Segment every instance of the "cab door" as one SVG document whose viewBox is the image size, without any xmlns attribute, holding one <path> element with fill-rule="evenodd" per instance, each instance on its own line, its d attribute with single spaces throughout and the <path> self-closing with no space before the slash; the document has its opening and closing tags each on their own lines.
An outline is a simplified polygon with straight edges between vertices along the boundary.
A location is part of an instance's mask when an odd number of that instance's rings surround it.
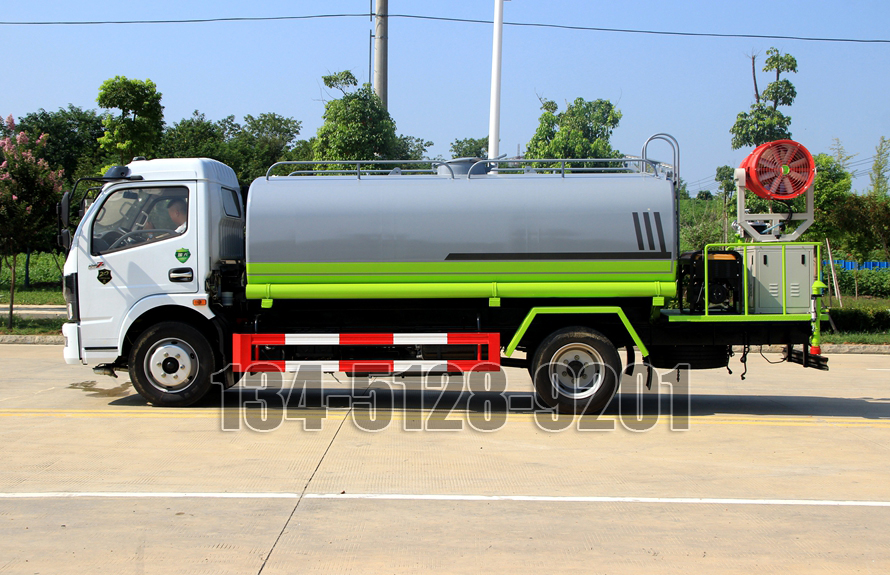
<svg viewBox="0 0 890 575">
<path fill-rule="evenodd" d="M 199 283 L 197 274 L 198 222 L 196 182 L 166 185 L 129 185 L 117 188 L 101 200 L 101 204 L 78 241 L 78 272 L 80 300 L 81 340 L 85 357 L 116 354 L 122 322 L 128 311 L 136 302 L 151 296 L 197 292 Z M 184 207 L 187 217 L 184 223 L 177 222 Z"/>
</svg>

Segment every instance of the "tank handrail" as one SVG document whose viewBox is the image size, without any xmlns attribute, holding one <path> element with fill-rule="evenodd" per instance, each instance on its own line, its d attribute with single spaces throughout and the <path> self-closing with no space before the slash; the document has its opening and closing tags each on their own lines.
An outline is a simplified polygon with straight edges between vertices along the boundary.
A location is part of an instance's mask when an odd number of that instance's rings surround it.
<svg viewBox="0 0 890 575">
<path fill-rule="evenodd" d="M 270 179 L 272 171 L 277 167 L 285 165 L 300 166 L 322 165 L 341 166 L 354 166 L 354 169 L 332 170 L 296 170 L 287 175 L 310 175 L 355 174 L 359 180 L 363 173 L 367 175 L 376 174 L 389 174 L 393 171 L 373 168 L 362 169 L 363 165 L 368 166 L 391 165 L 397 166 L 404 165 L 432 165 L 433 169 L 406 170 L 412 173 L 437 173 L 436 169 L 441 166 L 446 166 L 453 180 L 454 172 L 447 162 L 436 160 L 319 160 L 317 161 L 282 161 L 274 163 L 266 172 L 266 179 Z"/>
<path fill-rule="evenodd" d="M 643 158 L 621 157 L 623 158 L 577 158 L 555 159 L 491 159 L 479 160 L 472 164 L 467 175 L 468 179 L 488 172 L 491 166 L 496 166 L 499 173 L 550 172 L 558 173 L 563 178 L 569 173 L 613 173 L 617 171 L 632 172 L 631 164 L 637 164 L 639 173 L 647 173 L 650 168 L 653 174 L 659 174 L 659 166 L 657 162 Z M 291 171 L 287 176 L 315 175 L 354 175 L 359 179 L 364 175 L 403 174 L 438 174 L 438 168 L 445 167 L 448 171 L 447 177 L 455 180 L 455 174 L 450 161 L 430 160 L 320 160 L 316 161 L 283 161 L 274 163 L 266 172 L 266 180 L 270 179 L 274 169 L 280 166 L 311 166 L 326 165 L 345 169 L 299 169 Z M 399 170 L 398 171 L 375 168 L 380 165 L 402 166 L 407 165 L 431 165 L 431 169 L 423 168 Z M 575 166 L 571 164 L 607 164 L 601 167 Z M 557 165 L 542 165 L 534 169 L 529 164 L 559 164 Z M 614 167 L 608 164 L 621 164 Z"/>
<path fill-rule="evenodd" d="M 630 167 L 625 164 L 641 164 L 641 172 L 648 165 L 657 174 L 657 163 L 643 158 L 593 158 L 559 159 L 491 159 L 481 160 L 473 164 L 468 173 L 468 179 L 474 174 L 487 173 L 487 170 L 474 172 L 477 166 L 488 166 L 492 164 L 498 166 L 502 164 L 517 164 L 506 169 L 498 168 L 499 173 L 510 172 L 527 172 L 529 167 L 525 164 L 536 163 L 559 164 L 559 167 L 553 166 L 539 167 L 540 170 L 555 170 L 564 178 L 567 172 L 566 164 L 579 163 L 620 163 L 626 165 L 619 167 L 579 167 L 569 166 L 568 173 L 600 173 L 613 172 L 617 170 L 631 171 Z"/>
<path fill-rule="evenodd" d="M 678 141 L 672 135 L 665 133 L 658 133 L 649 137 L 643 145 L 641 155 L 643 160 L 647 160 L 647 150 L 649 143 L 655 140 L 661 140 L 666 142 L 671 146 L 673 153 L 673 169 L 672 180 L 676 186 L 679 186 L 680 157 Z"/>
</svg>

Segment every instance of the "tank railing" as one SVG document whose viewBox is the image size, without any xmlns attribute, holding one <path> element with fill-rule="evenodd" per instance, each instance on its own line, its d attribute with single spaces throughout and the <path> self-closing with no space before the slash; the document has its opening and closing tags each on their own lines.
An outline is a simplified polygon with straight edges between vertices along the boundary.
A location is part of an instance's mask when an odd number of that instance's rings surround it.
<svg viewBox="0 0 890 575">
<path fill-rule="evenodd" d="M 287 176 L 319 175 L 354 175 L 359 179 L 364 175 L 437 174 L 439 166 L 446 166 L 453 180 L 454 173 L 451 167 L 445 161 L 431 160 L 363 160 L 359 161 L 349 160 L 344 161 L 330 160 L 320 160 L 318 161 L 286 161 L 276 162 L 267 170 L 266 175 L 267 181 L 271 176 L 273 171 L 280 166 L 344 166 L 352 169 L 311 169 L 291 171 Z M 405 169 L 400 167 L 405 165 L 432 166 L 431 168 L 413 168 Z M 391 165 L 395 169 L 379 169 L 380 165 Z"/>
<path fill-rule="evenodd" d="M 679 158 L 679 142 L 672 136 L 665 133 L 659 133 L 651 136 L 647 139 L 642 148 L 641 155 L 643 160 L 646 160 L 653 164 L 657 165 L 655 162 L 648 160 L 647 152 L 648 146 L 652 141 L 657 140 L 665 141 L 671 146 L 673 153 L 673 172 L 671 178 L 675 185 L 679 187 L 680 156 Z"/>
<path fill-rule="evenodd" d="M 498 174 L 531 173 L 559 175 L 564 178 L 568 174 L 601 173 L 652 173 L 656 175 L 660 173 L 658 163 L 644 158 L 579 158 L 575 159 L 515 159 L 479 160 L 470 167 L 467 178 L 486 174 L 494 166 Z M 360 179 L 364 175 L 387 175 L 438 174 L 454 179 L 456 175 L 450 161 L 424 160 L 373 160 L 351 161 L 320 160 L 318 161 L 284 161 L 273 164 L 266 172 L 266 180 L 270 178 L 275 169 L 282 166 L 328 166 L 336 169 L 299 169 L 290 171 L 286 176 L 323 175 L 353 175 Z M 391 165 L 395 169 L 380 169 L 381 165 Z M 441 174 L 438 169 L 443 167 L 448 170 L 448 174 Z M 414 164 L 417 168 L 403 168 Z M 600 164 L 593 167 L 589 164 Z"/>
<path fill-rule="evenodd" d="M 498 174 L 523 173 L 545 173 L 558 174 L 564 178 L 567 174 L 594 173 L 643 172 L 647 166 L 658 174 L 658 166 L 656 162 L 642 158 L 590 158 L 568 159 L 513 159 L 481 160 L 473 164 L 469 171 L 468 178 L 473 176 L 487 173 L 489 167 L 495 166 Z M 617 166 L 594 167 L 590 166 L 576 166 L 571 164 L 622 164 Z M 551 164 L 535 168 L 528 164 Z M 639 169 L 635 170 L 629 164 L 639 164 Z"/>
</svg>

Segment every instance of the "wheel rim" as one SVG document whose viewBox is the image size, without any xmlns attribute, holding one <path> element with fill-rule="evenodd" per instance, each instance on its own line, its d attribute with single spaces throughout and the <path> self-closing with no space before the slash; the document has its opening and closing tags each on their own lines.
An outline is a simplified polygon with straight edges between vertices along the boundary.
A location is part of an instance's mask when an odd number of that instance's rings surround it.
<svg viewBox="0 0 890 575">
<path fill-rule="evenodd" d="M 191 385 L 197 375 L 199 368 L 196 351 L 187 343 L 179 339 L 170 338 L 159 341 L 152 346 L 146 355 L 144 370 L 152 386 L 165 393 L 175 393 L 183 391 Z"/>
<path fill-rule="evenodd" d="M 605 363 L 601 355 L 591 346 L 580 343 L 572 343 L 562 347 L 554 353 L 548 368 L 549 380 L 559 394 L 576 400 L 589 398 L 598 392 L 604 383 L 606 375 Z"/>
</svg>

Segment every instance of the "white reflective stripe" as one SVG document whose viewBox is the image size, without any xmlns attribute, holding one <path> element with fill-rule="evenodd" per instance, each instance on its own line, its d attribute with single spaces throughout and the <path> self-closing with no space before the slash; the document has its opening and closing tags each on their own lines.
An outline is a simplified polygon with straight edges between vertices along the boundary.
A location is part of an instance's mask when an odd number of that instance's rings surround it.
<svg viewBox="0 0 890 575">
<path fill-rule="evenodd" d="M 285 345 L 339 345 L 340 341 L 340 334 L 285 334 Z"/>
<path fill-rule="evenodd" d="M 448 333 L 403 333 L 401 334 L 393 334 L 393 343 L 396 345 L 448 345 Z"/>
<path fill-rule="evenodd" d="M 434 369 L 438 369 L 441 371 L 447 371 L 447 360 L 397 360 L 393 362 L 393 367 L 395 372 L 401 372 L 411 370 L 420 370 L 426 372 Z"/>
<path fill-rule="evenodd" d="M 335 373 L 340 371 L 340 365 L 339 361 L 285 361 L 285 372 L 296 372 L 305 367 L 313 367 L 317 368 L 320 366 L 322 372 L 327 373 Z"/>
</svg>

